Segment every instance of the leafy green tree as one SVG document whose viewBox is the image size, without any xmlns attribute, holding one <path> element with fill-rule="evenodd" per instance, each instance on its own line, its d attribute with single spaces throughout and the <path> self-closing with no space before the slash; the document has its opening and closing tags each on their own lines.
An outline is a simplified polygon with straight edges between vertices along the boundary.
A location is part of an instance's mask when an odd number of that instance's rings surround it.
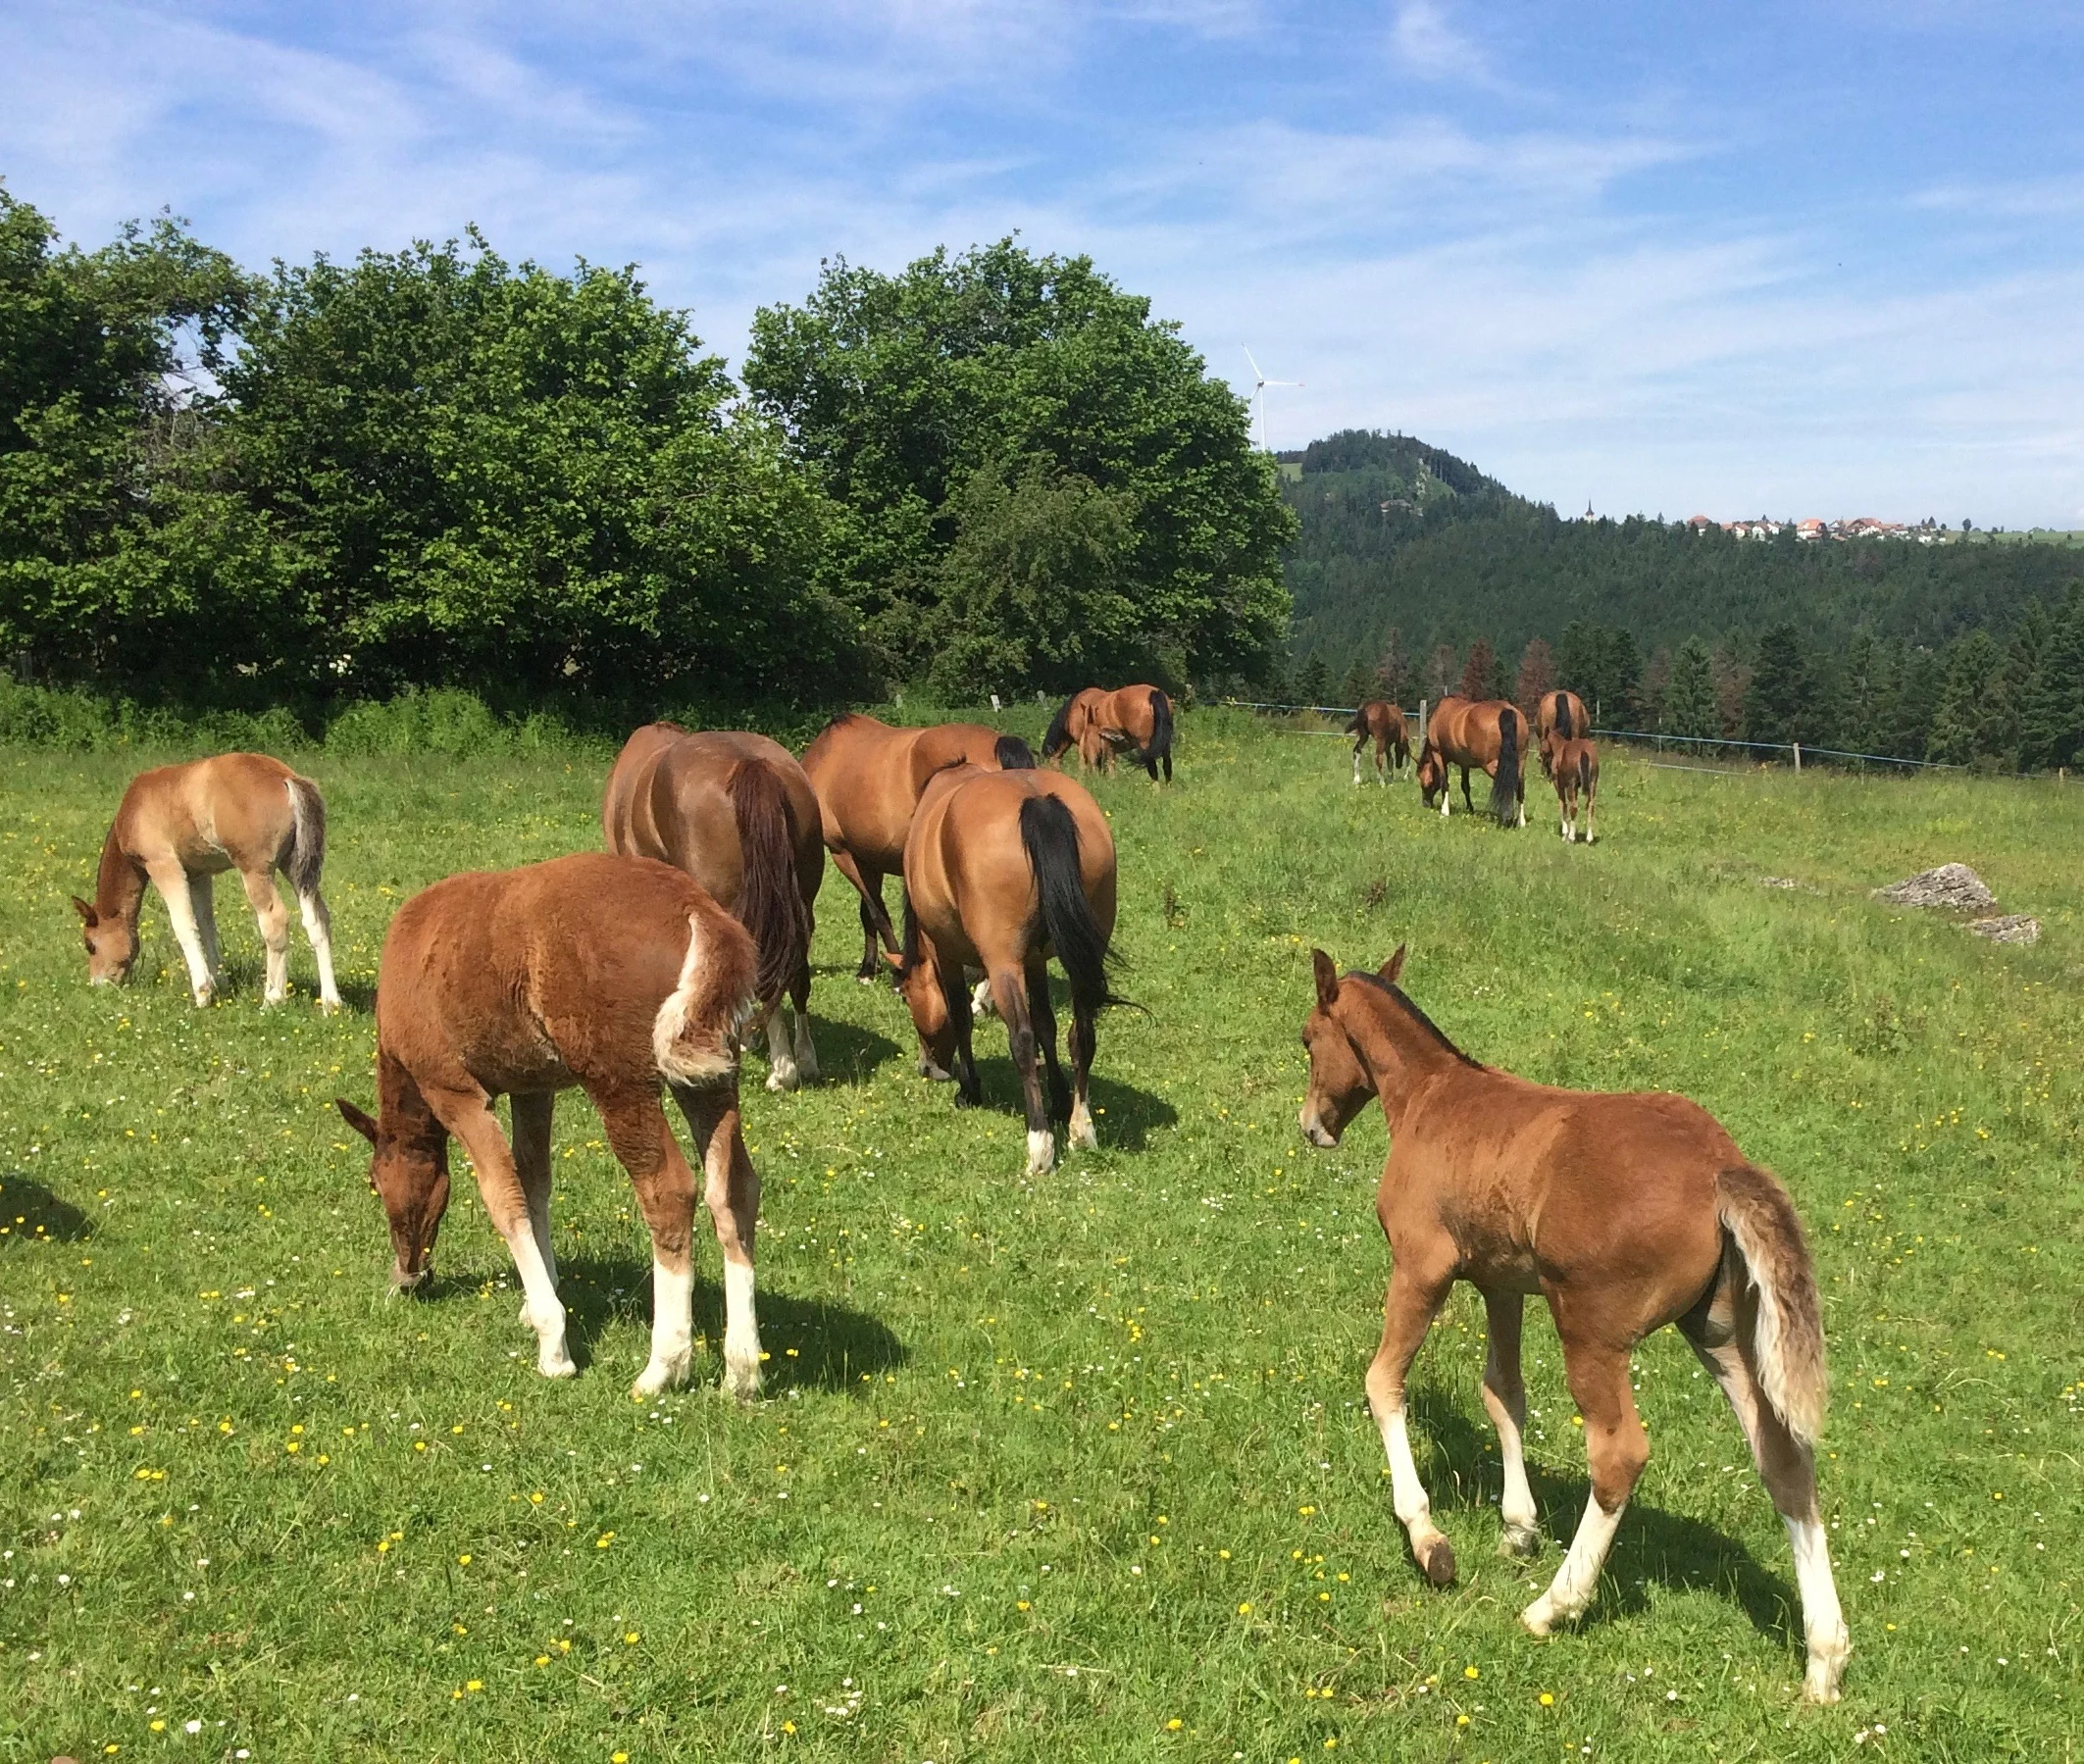
<svg viewBox="0 0 2084 1764">
<path fill-rule="evenodd" d="M 1770 628 L 1760 639 L 1746 696 L 1744 713 L 1747 738 L 1758 742 L 1781 743 L 1813 740 L 1814 686 L 1809 666 L 1799 630 L 1790 623 Z"/>
<path fill-rule="evenodd" d="M 1271 463 L 1250 446 L 1245 406 L 1166 322 L 1152 321 L 1147 300 L 1126 293 L 1083 257 L 1035 256 L 1008 238 L 953 257 L 940 249 L 894 277 L 835 261 L 802 305 L 765 307 L 755 316 L 744 379 L 758 406 L 785 427 L 792 447 L 839 509 L 828 556 L 829 580 L 862 618 L 883 668 L 899 678 L 928 671 L 950 578 L 941 565 L 964 526 L 963 488 L 988 465 L 1015 483 L 1036 460 L 1093 485 L 1128 522 L 1114 584 L 1136 617 L 1110 639 L 1108 672 L 1154 675 L 1164 684 L 1235 670 L 1262 678 L 1287 630 L 1290 602 L 1280 575 L 1280 551 L 1295 530 Z"/>
<path fill-rule="evenodd" d="M 1711 676 L 1709 651 L 1698 636 L 1689 636 L 1674 653 L 1669 681 L 1666 687 L 1659 727 L 1664 732 L 1700 738 L 1710 738 L 1722 733 Z"/>
<path fill-rule="evenodd" d="M 848 668 L 851 621 L 811 580 L 830 523 L 822 499 L 789 469 L 768 425 L 727 413 L 732 387 L 717 358 L 703 355 L 684 314 L 654 305 L 634 274 L 579 264 L 569 277 L 504 261 L 475 231 L 468 241 L 278 269 L 243 328 L 243 352 L 224 370 L 224 428 L 238 484 L 292 564 L 300 621 L 283 638 L 293 668 L 361 691 L 443 681 L 501 695 L 555 686 L 623 695 L 633 682 L 693 690 L 828 693 Z"/>
</svg>

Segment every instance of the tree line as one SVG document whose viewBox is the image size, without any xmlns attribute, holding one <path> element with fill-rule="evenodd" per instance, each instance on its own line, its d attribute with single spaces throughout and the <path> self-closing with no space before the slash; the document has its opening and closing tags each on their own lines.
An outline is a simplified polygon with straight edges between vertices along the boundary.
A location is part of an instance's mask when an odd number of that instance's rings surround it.
<svg viewBox="0 0 2084 1764">
<path fill-rule="evenodd" d="M 509 263 L 482 236 L 249 272 L 168 217 L 93 250 L 62 245 L 51 220 L 0 188 L 0 650 L 18 677 L 187 705 L 325 704 L 435 685 L 470 688 L 496 704 L 629 705 L 755 698 L 823 704 L 918 680 L 950 699 L 1062 688 L 1097 678 L 1262 678 L 1279 663 L 1291 610 L 1280 558 L 1296 528 L 1269 462 L 1250 445 L 1245 406 L 1167 324 L 1081 257 L 1036 256 L 1011 241 L 922 259 L 894 276 L 833 261 L 805 300 L 760 311 L 739 378 L 629 269 Z"/>
</svg>

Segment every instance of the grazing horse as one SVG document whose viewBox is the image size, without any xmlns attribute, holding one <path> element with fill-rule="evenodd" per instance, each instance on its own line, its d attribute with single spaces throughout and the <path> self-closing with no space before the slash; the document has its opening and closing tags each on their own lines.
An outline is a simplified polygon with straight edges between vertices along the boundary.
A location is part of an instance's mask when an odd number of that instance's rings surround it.
<svg viewBox="0 0 2084 1764">
<path fill-rule="evenodd" d="M 141 901 L 148 880 L 165 900 L 197 1006 L 209 1005 L 219 984 L 219 942 L 214 911 L 214 877 L 227 869 L 237 869 L 268 953 L 264 1003 L 280 1003 L 287 995 L 287 914 L 273 879 L 278 868 L 290 880 L 318 965 L 321 1008 L 335 1012 L 341 1005 L 332 965 L 328 909 L 320 891 L 327 829 L 325 804 L 316 785 L 277 760 L 260 754 L 231 753 L 142 773 L 129 783 L 104 842 L 93 902 L 71 898 L 82 922 L 92 984 L 127 983 L 138 953 Z"/>
<path fill-rule="evenodd" d="M 878 943 L 894 955 L 898 942 L 883 899 L 884 878 L 901 872 L 905 841 L 914 809 L 929 779 L 945 766 L 959 762 L 1009 770 L 1035 767 L 1035 758 L 1024 740 L 977 724 L 946 724 L 922 728 L 894 728 L 858 712 L 836 716 L 807 748 L 801 763 L 820 802 L 824 842 L 840 874 L 858 890 L 865 946 L 856 978 L 871 983 L 881 971 Z"/>
<path fill-rule="evenodd" d="M 1544 777 L 1553 777 L 1552 746 L 1574 738 L 1590 738 L 1591 721 L 1582 699 L 1568 690 L 1552 690 L 1542 695 L 1536 706 L 1536 735 Z"/>
<path fill-rule="evenodd" d="M 788 751 L 762 734 L 731 731 L 690 732 L 662 721 L 638 730 L 629 739 L 609 775 L 602 802 L 602 828 L 611 853 L 660 859 L 686 872 L 751 932 L 761 956 L 756 990 L 770 1017 L 766 1032 L 770 1060 L 769 1090 L 788 1090 L 819 1077 L 808 1015 L 813 906 L 824 873 L 821 808 L 808 777 Z"/>
<path fill-rule="evenodd" d="M 1408 731 L 1405 717 L 1399 707 L 1386 700 L 1377 699 L 1366 702 L 1357 708 L 1346 732 L 1356 737 L 1353 750 L 1353 784 L 1361 782 L 1361 755 L 1371 739 L 1374 744 L 1374 769 L 1380 782 L 1386 787 L 1391 771 L 1399 772 L 1411 759 Z"/>
<path fill-rule="evenodd" d="M 1143 765 L 1153 781 L 1158 781 L 1162 764 L 1164 781 L 1172 781 L 1173 706 L 1162 688 L 1141 682 L 1111 690 L 1089 686 L 1068 699 L 1052 719 L 1043 741 L 1043 759 L 1052 759 L 1075 745 L 1083 772 L 1097 767 L 1112 774 L 1116 752 L 1127 753 L 1135 764 Z"/>
<path fill-rule="evenodd" d="M 1584 841 L 1589 844 L 1595 840 L 1595 811 L 1600 766 L 1597 745 L 1588 737 L 1560 740 L 1555 744 L 1553 780 L 1560 806 L 1561 836 L 1570 843 L 1578 838 L 1579 821 L 1582 813 Z"/>
<path fill-rule="evenodd" d="M 1395 1510 L 1430 1582 L 1444 1586 L 1456 1574 L 1452 1547 L 1434 1525 L 1407 1436 L 1405 1375 L 1452 1283 L 1465 1279 L 1484 1295 L 1490 1346 L 1482 1392 L 1503 1454 L 1503 1553 L 1529 1555 L 1541 1541 L 1521 1447 L 1526 1408 L 1519 1354 L 1523 1297 L 1543 1294 L 1561 1337 L 1567 1385 L 1584 1419 L 1592 1495 L 1553 1584 L 1521 1614 L 1536 1636 L 1583 1613 L 1650 1448 L 1631 1392 L 1631 1351 L 1649 1333 L 1675 1323 L 1733 1405 L 1792 1543 L 1807 1642 L 1806 1695 L 1834 1702 L 1849 1647 L 1817 1504 L 1813 1458 L 1827 1395 L 1820 1304 L 1812 1261 L 1789 1195 L 1771 1175 L 1750 1164 L 1717 1122 L 1690 1099 L 1663 1093 L 1589 1093 L 1545 1086 L 1478 1064 L 1457 1050 L 1396 984 L 1405 958 L 1401 947 L 1379 974 L 1340 974 L 1323 950 L 1313 952 L 1317 999 L 1302 1032 L 1311 1070 L 1299 1125 L 1312 1143 L 1331 1146 L 1372 1093 L 1380 1098 L 1393 1142 L 1376 1204 L 1394 1258 L 1380 1347 L 1366 1375 L 1367 1397 L 1390 1462 Z"/>
<path fill-rule="evenodd" d="M 648 859 L 584 853 L 509 871 L 454 875 L 409 899 L 393 919 L 383 946 L 377 1009 L 379 1120 L 336 1098 L 341 1117 L 373 1144 L 371 1180 L 387 1212 L 398 1290 L 423 1285 L 450 1192 L 446 1140 L 453 1134 L 469 1154 L 488 1218 L 510 1248 L 526 1294 L 520 1320 L 536 1333 L 541 1375 L 573 1377 L 550 1234 L 551 1134 L 555 1092 L 578 1084 L 597 1106 L 613 1152 L 629 1174 L 652 1240 L 654 1320 L 649 1362 L 633 1389 L 641 1398 L 686 1380 L 691 1359 L 692 1224 L 697 1185 L 659 1103 L 663 1081 L 686 1119 L 706 1175 L 705 1198 L 722 1251 L 726 1310 L 724 1389 L 748 1400 L 760 1385 L 753 1256 L 760 1184 L 740 1134 L 737 1037 L 755 1013 L 758 953 L 749 932 L 679 869 Z M 511 1148 L 493 1110 L 500 1093 L 511 1096 Z"/>
<path fill-rule="evenodd" d="M 1029 1175 L 1046 1173 L 1056 1162 L 1051 1119 L 1066 1119 L 1073 1146 L 1097 1146 L 1088 1092 L 1097 1012 L 1115 999 L 1105 966 L 1116 913 L 1116 852 L 1107 820 L 1085 787 L 1053 771 L 992 772 L 955 765 L 933 779 L 922 796 L 904 853 L 905 928 L 897 978 L 920 1038 L 922 1075 L 956 1077 L 958 1107 L 982 1101 L 972 1043 L 973 1008 L 964 970 L 981 967 L 997 1012 L 1008 1027 L 1011 1055 L 1024 1088 Z M 1045 963 L 1053 950 L 1069 981 L 1074 1015 L 1069 1036 L 1074 1085 L 1066 1095 Z M 1047 1102 L 1038 1070 L 1038 1048 L 1046 1064 Z"/>
<path fill-rule="evenodd" d="M 1455 695 L 1443 698 L 1428 719 L 1417 776 L 1424 805 L 1431 809 L 1437 793 L 1442 816 L 1449 815 L 1449 767 L 1459 767 L 1465 807 L 1474 812 L 1469 791 L 1469 771 L 1478 768 L 1494 781 L 1489 807 L 1500 827 L 1524 826 L 1525 718 L 1512 704 L 1501 700 L 1476 702 Z"/>
</svg>

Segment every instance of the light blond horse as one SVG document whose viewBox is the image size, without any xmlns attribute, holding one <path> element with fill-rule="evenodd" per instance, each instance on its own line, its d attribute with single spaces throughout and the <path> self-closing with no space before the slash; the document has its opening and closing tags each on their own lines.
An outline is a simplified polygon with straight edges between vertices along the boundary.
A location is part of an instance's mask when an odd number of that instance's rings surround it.
<svg viewBox="0 0 2084 1764">
<path fill-rule="evenodd" d="M 330 916 L 319 887 L 326 850 L 326 808 L 316 785 L 271 756 L 232 753 L 141 773 L 127 787 L 103 846 L 93 903 L 72 897 L 82 924 L 92 984 L 126 983 L 138 956 L 140 908 L 147 881 L 161 892 L 188 971 L 194 1003 L 208 1006 L 220 985 L 220 949 L 214 910 L 214 877 L 227 869 L 237 869 L 267 950 L 266 1004 L 280 1003 L 287 996 L 287 914 L 273 879 L 278 868 L 290 880 L 318 965 L 322 1008 L 340 1008 L 330 950 Z"/>
</svg>

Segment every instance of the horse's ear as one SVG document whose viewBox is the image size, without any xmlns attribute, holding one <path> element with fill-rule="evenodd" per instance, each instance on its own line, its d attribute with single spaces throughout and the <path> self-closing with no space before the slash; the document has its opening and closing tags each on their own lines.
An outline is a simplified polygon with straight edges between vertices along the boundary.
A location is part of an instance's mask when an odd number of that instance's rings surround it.
<svg viewBox="0 0 2084 1764">
<path fill-rule="evenodd" d="M 1403 968 L 1407 952 L 1407 945 L 1399 944 L 1393 956 L 1385 963 L 1379 972 L 1381 979 L 1387 983 L 1396 984 Z"/>
<path fill-rule="evenodd" d="M 1340 985 L 1338 970 L 1331 957 L 1322 948 L 1312 950 L 1312 959 L 1318 1004 L 1328 1010 L 1336 1003 Z"/>
<path fill-rule="evenodd" d="M 335 1097 L 335 1106 L 346 1124 L 375 1145 L 378 1139 L 379 1129 L 377 1121 L 347 1099 Z"/>
<path fill-rule="evenodd" d="M 71 897 L 71 904 L 88 929 L 92 928 L 99 922 L 95 906 L 76 895 Z"/>
</svg>

